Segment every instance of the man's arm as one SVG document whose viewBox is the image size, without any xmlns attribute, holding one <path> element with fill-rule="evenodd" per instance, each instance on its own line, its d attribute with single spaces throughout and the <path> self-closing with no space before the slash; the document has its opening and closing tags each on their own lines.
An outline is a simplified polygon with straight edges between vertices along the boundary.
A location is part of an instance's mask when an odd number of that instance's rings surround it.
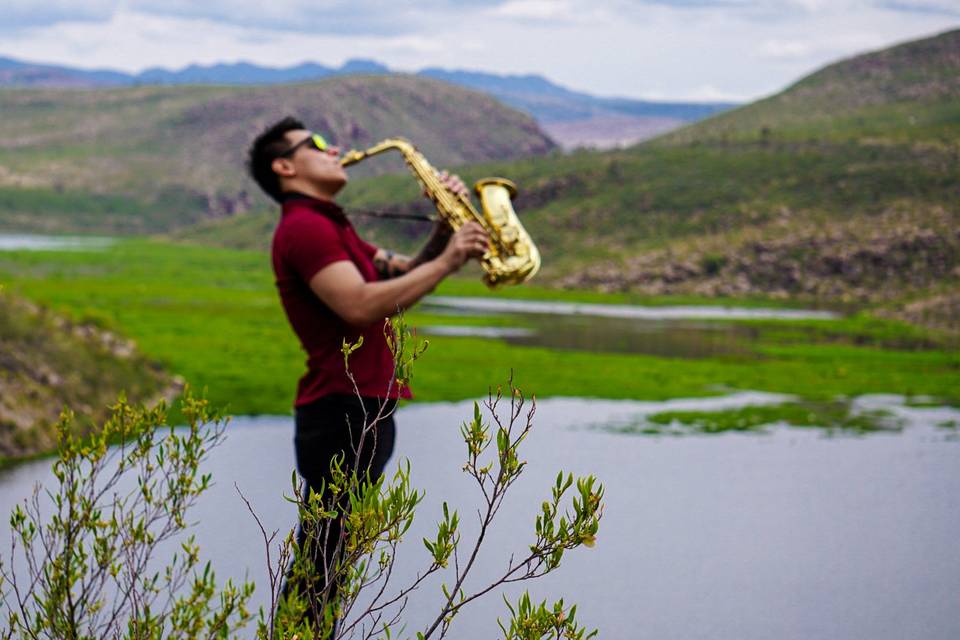
<svg viewBox="0 0 960 640">
<path fill-rule="evenodd" d="M 381 279 L 391 279 L 405 274 L 420 265 L 426 263 L 440 255 L 448 243 L 453 232 L 446 222 L 438 222 L 435 226 L 433 231 L 421 250 L 415 257 L 411 257 L 380 248 L 373 257 L 373 263 Z"/>
<path fill-rule="evenodd" d="M 374 265 L 382 279 L 388 279 L 397 277 L 407 273 L 422 264 L 426 263 L 440 255 L 448 243 L 453 231 L 445 221 L 438 221 L 429 238 L 417 256 L 411 257 L 380 248 L 373 257 Z M 452 175 L 443 170 L 439 176 L 445 187 L 454 193 L 463 196 L 468 196 L 469 192 L 466 186 L 458 175 Z"/>
<path fill-rule="evenodd" d="M 434 289 L 443 278 L 459 269 L 468 259 L 481 256 L 487 250 L 487 236 L 477 223 L 468 223 L 450 237 L 442 252 L 434 258 L 415 266 L 405 273 L 394 278 L 375 282 L 366 282 L 353 263 L 345 260 L 334 262 L 323 268 L 312 277 L 309 283 L 312 291 L 343 320 L 354 326 L 366 326 L 379 321 L 409 307 Z"/>
</svg>

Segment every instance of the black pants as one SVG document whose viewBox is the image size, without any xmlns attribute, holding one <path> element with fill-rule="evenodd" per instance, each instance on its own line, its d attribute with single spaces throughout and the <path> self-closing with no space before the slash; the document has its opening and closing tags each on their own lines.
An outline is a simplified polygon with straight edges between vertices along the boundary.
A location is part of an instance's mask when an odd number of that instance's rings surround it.
<svg viewBox="0 0 960 640">
<path fill-rule="evenodd" d="M 356 469 L 361 477 L 368 472 L 371 479 L 379 479 L 394 448 L 395 426 L 392 414 L 397 401 L 377 398 L 361 398 L 349 395 L 331 395 L 296 410 L 295 451 L 298 471 L 305 481 L 303 498 L 306 500 L 310 490 L 322 495 L 325 505 L 330 506 L 331 498 L 320 491 L 331 479 L 330 464 L 336 455 L 343 455 L 342 469 L 349 472 Z M 327 521 L 324 529 L 313 534 L 319 537 L 312 544 L 315 582 L 311 585 L 302 581 L 296 582 L 299 592 L 314 600 L 328 588 L 327 568 L 333 570 L 337 563 L 338 546 L 341 551 L 342 519 L 335 518 Z M 298 547 L 303 548 L 308 534 L 302 522 L 298 532 Z M 381 414 L 389 414 L 369 428 L 360 443 L 364 427 Z M 331 597 L 336 594 L 337 584 L 331 584 L 328 589 Z M 285 593 L 295 584 L 288 575 Z M 346 505 L 342 500 L 337 509 L 342 513 Z M 308 615 L 317 624 L 313 611 L 308 611 Z"/>
</svg>

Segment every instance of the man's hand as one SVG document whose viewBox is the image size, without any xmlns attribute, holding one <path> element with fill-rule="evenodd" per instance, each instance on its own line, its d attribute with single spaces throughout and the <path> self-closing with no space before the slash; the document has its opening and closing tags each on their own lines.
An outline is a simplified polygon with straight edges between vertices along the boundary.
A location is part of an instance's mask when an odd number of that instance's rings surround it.
<svg viewBox="0 0 960 640">
<path fill-rule="evenodd" d="M 475 222 L 469 222 L 454 233 L 446 222 L 440 221 L 433 232 L 441 238 L 445 235 L 450 235 L 445 248 L 438 258 L 446 261 L 451 273 L 460 269 L 468 259 L 482 257 L 487 251 L 489 247 L 489 239 L 481 226 Z M 439 179 L 448 190 L 458 196 L 469 198 L 469 191 L 462 179 L 456 174 L 451 174 L 445 170 L 438 174 Z"/>
<path fill-rule="evenodd" d="M 469 197 L 469 191 L 465 184 L 459 176 L 455 174 L 450 174 L 445 170 L 440 172 L 438 176 L 445 187 L 453 193 L 465 197 Z"/>
<path fill-rule="evenodd" d="M 458 271 L 468 259 L 481 257 L 488 251 L 488 238 L 482 227 L 476 222 L 468 222 L 451 236 L 445 248 L 437 260 L 442 261 L 447 267 L 450 273 Z"/>
</svg>

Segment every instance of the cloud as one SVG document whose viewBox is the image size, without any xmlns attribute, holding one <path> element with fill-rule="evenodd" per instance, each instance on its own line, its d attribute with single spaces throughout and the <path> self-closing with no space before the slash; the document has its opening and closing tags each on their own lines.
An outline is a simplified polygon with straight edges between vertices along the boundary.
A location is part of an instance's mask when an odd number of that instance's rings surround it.
<svg viewBox="0 0 960 640">
<path fill-rule="evenodd" d="M 4 17 L 0 31 L 12 32 L 23 29 L 73 23 L 77 21 L 107 23 L 120 13 L 128 12 L 167 18 L 210 21 L 221 25 L 306 33 L 320 33 L 330 35 L 391 35 L 415 32 L 461 16 L 466 12 L 477 11 L 503 4 L 504 0 L 422 0 L 416 3 L 402 3 L 386 0 L 271 0 L 267 2 L 253 2 L 249 0 L 207 0 L 200 2 L 193 0 L 85 0 L 81 2 L 66 0 L 4 0 Z"/>
<path fill-rule="evenodd" d="M 378 0 L 323 0 L 315 3 L 305 0 L 272 0 L 268 2 L 256 3 L 237 0 L 209 0 L 202 2 L 187 0 L 131 0 L 128 5 L 130 10 L 149 15 L 189 20 L 206 20 L 226 25 L 293 32 L 339 35 L 383 35 L 408 32 L 415 26 L 418 10 L 406 5 Z"/>
<path fill-rule="evenodd" d="M 894 12 L 960 17 L 957 0 L 549 0 L 420 0 L 414 4 L 391 0 L 271 0 L 265 3 L 246 0 L 46 0 L 5 0 L 0 32 L 8 33 L 20 30 L 76 22 L 108 22 L 121 11 L 188 20 L 207 20 L 219 25 L 338 36 L 365 35 L 390 36 L 419 33 L 484 16 L 534 26 L 591 21 L 596 23 L 606 16 L 635 22 L 647 19 L 652 11 L 665 10 L 679 13 L 677 20 L 707 18 L 719 15 L 771 22 L 780 22 L 803 15 L 836 14 L 859 10 L 879 9 Z M 696 17 L 681 17 L 691 11 Z"/>
<path fill-rule="evenodd" d="M 118 4 L 116 0 L 91 0 L 81 3 L 68 0 L 47 0 L 40 2 L 33 0 L 5 0 L 2 7 L 3 17 L 0 23 L 0 32 L 14 32 L 20 30 L 41 27 L 67 21 L 102 22 L 110 19 Z"/>
<path fill-rule="evenodd" d="M 955 0 L 892 0 L 877 2 L 876 5 L 879 8 L 897 12 L 939 15 L 960 18 L 960 7 Z"/>
<path fill-rule="evenodd" d="M 801 19 L 812 16 L 845 15 L 858 11 L 887 10 L 894 12 L 960 17 L 960 0 L 607 0 L 606 5 L 616 5 L 622 15 L 642 15 L 646 7 L 661 7 L 683 12 L 696 12 L 700 15 L 715 15 L 721 11 L 732 17 L 778 23 L 791 19 Z"/>
<path fill-rule="evenodd" d="M 768 39 L 761 44 L 759 49 L 761 56 L 772 58 L 788 59 L 795 58 L 802 58 L 809 55 L 814 50 L 815 45 L 808 41 Z"/>
<path fill-rule="evenodd" d="M 413 33 L 387 36 L 370 34 L 352 35 L 331 35 L 320 32 L 297 32 L 232 25 L 209 19 L 168 17 L 120 9 L 105 22 L 69 22 L 41 27 L 11 35 L 0 41 L 0 54 L 22 60 L 59 64 L 83 68 L 105 68 L 137 72 L 149 67 L 177 69 L 193 64 L 209 64 L 248 61 L 267 66 L 286 67 L 302 62 L 318 62 L 334 67 L 354 57 L 371 58 L 388 63 L 393 67 L 419 68 L 417 61 L 437 59 L 449 51 L 450 43 L 433 35 Z"/>
<path fill-rule="evenodd" d="M 504 3 L 489 9 L 488 14 L 495 17 L 502 17 L 512 19 L 537 20 L 547 20 L 551 21 L 560 20 L 566 21 L 575 19 L 577 15 L 576 7 L 570 2 L 562 0 L 509 0 Z"/>
<path fill-rule="evenodd" d="M 426 0 L 414 4 L 369 0 L 272 0 L 261 7 L 237 0 L 163 0 L 89 0 L 80 10 L 65 0 L 52 0 L 28 28 L 5 32 L 0 40 L 0 56 L 88 68 L 111 68 L 134 72 L 153 66 L 175 69 L 194 64 L 247 61 L 266 66 L 288 67 L 304 61 L 336 66 L 351 58 L 373 58 L 397 70 L 415 71 L 430 66 L 512 74 L 540 74 L 566 87 L 605 96 L 658 97 L 665 99 L 743 99 L 768 94 L 839 58 L 955 28 L 956 18 L 920 8 L 946 6 L 959 0 L 817 0 Z M 14 0 L 10 15 L 25 21 L 27 0 Z M 906 3 L 910 11 L 888 8 L 891 2 Z"/>
<path fill-rule="evenodd" d="M 463 20 L 471 13 L 499 5 L 505 0 L 421 0 L 415 3 L 397 2 L 393 0 L 274 0 L 258 3 L 247 0 L 207 0 L 203 2 L 192 0 L 128 0 L 126 5 L 129 9 L 153 15 L 185 19 L 204 19 L 235 26 L 337 36 L 366 35 L 392 36 L 404 34 L 423 33 L 455 20 Z"/>
<path fill-rule="evenodd" d="M 777 62 L 790 63 L 798 61 L 834 61 L 847 56 L 881 48 L 890 44 L 889 39 L 883 36 L 863 30 L 847 29 L 838 32 L 824 31 L 811 36 L 771 38 L 763 40 L 756 49 L 755 54 L 758 59 L 766 59 Z"/>
<path fill-rule="evenodd" d="M 641 10 L 645 6 L 655 6 L 664 7 L 681 11 L 731 11 L 739 15 L 776 15 L 783 16 L 800 11 L 805 12 L 816 12 L 832 6 L 850 4 L 851 0 L 642 0 L 617 0 L 616 4 L 624 11 Z M 863 0 L 852 0 L 861 5 Z"/>
<path fill-rule="evenodd" d="M 670 16 L 670 21 L 681 28 L 689 28 L 700 22 L 707 21 L 726 24 L 731 21 L 746 21 L 757 23 L 781 24 L 786 21 L 807 19 L 811 14 L 823 13 L 833 6 L 842 6 L 851 2 L 861 3 L 866 0 L 607 0 L 604 4 L 609 7 L 611 13 L 623 20 L 638 22 L 648 20 L 652 16 Z"/>
<path fill-rule="evenodd" d="M 644 92 L 640 97 L 645 100 L 658 101 L 723 102 L 734 102 L 743 103 L 748 102 L 755 96 L 727 91 L 710 84 L 705 84 L 692 88 L 672 91 L 668 93 L 653 91 Z"/>
<path fill-rule="evenodd" d="M 631 2 L 627 0 L 619 4 L 624 5 L 655 5 L 678 9 L 719 9 L 728 8 L 749 7 L 758 4 L 758 0 L 641 0 L 638 2 Z"/>
</svg>

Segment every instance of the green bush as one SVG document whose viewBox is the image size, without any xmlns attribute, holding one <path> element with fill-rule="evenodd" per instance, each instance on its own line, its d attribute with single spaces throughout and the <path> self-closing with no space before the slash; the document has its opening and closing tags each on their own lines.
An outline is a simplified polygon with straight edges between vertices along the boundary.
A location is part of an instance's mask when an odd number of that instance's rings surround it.
<svg viewBox="0 0 960 640">
<path fill-rule="evenodd" d="M 65 411 L 58 425 L 58 458 L 52 467 L 57 486 L 42 493 L 39 488 L 11 513 L 14 552 L 19 552 L 27 575 L 21 575 L 0 560 L 0 598 L 7 610 L 8 627 L 3 638 L 99 639 L 104 638 L 159 639 L 226 638 L 247 623 L 251 617 L 245 606 L 255 587 L 249 582 L 236 586 L 230 581 L 220 590 L 209 564 L 200 566 L 200 549 L 191 537 L 164 561 L 163 569 L 156 569 L 159 547 L 186 529 L 186 512 L 210 485 L 211 476 L 198 474 L 198 467 L 211 448 L 221 442 L 226 422 L 209 409 L 207 402 L 185 394 L 182 411 L 189 428 L 166 430 L 166 411 L 162 403 L 153 409 L 135 408 L 121 398 L 103 427 L 86 441 L 73 436 L 73 415 Z"/>
<path fill-rule="evenodd" d="M 159 558 L 159 545 L 181 534 L 187 525 L 186 513 L 210 485 L 211 476 L 199 474 L 199 465 L 224 436 L 225 420 L 187 391 L 181 406 L 187 429 L 169 427 L 164 405 L 151 409 L 131 407 L 123 398 L 113 408 L 112 417 L 88 440 L 73 436 L 71 413 L 65 411 L 58 426 L 59 457 L 52 467 L 57 485 L 42 493 L 39 489 L 11 514 L 15 553 L 19 554 L 21 573 L 0 557 L 0 601 L 5 605 L 8 628 L 0 638 L 101 639 L 229 638 L 254 618 L 246 607 L 255 587 L 251 581 L 219 587 L 209 564 L 201 565 L 201 551 L 192 536 L 167 558 Z M 286 640 L 352 636 L 391 638 L 401 630 L 405 599 L 431 574 L 446 576 L 435 617 L 416 638 L 443 638 L 462 607 L 505 584 L 541 577 L 557 568 L 566 550 L 594 545 L 602 512 L 603 489 L 592 476 L 578 479 L 561 472 L 543 505 L 526 552 L 510 556 L 498 578 L 474 592 L 466 591 L 465 581 L 508 489 L 525 470 L 518 449 L 532 428 L 535 402 L 526 411 L 524 395 L 511 384 L 505 398 L 500 389 L 485 402 L 490 422 L 475 402 L 472 418 L 460 428 L 468 452 L 464 471 L 475 480 L 482 496 L 479 531 L 474 541 L 461 540 L 458 513 L 445 504 L 435 537 L 423 540 L 431 561 L 412 584 L 396 586 L 390 583 L 396 552 L 424 496 L 409 485 L 409 464 L 401 465 L 393 477 L 374 480 L 338 459 L 332 462 L 333 482 L 328 491 L 302 498 L 302 485 L 293 473 L 294 501 L 309 534 L 301 549 L 292 530 L 277 541 L 277 532 L 270 534 L 252 511 L 263 533 L 269 573 L 270 607 L 259 612 L 256 636 L 262 640 Z M 576 609 L 562 603 L 533 605 L 526 593 L 510 609 L 510 621 L 500 624 L 507 640 L 593 637 L 576 620 Z M 343 535 L 330 580 L 322 585 L 309 558 L 331 519 L 342 519 Z M 398 381 L 409 381 L 412 364 L 427 346 L 416 343 L 401 321 L 393 329 Z M 289 566 L 291 580 L 305 579 L 316 587 L 283 594 L 282 579 Z M 344 345 L 344 359 L 360 345 Z M 367 428 L 383 416 L 369 416 Z"/>
</svg>

